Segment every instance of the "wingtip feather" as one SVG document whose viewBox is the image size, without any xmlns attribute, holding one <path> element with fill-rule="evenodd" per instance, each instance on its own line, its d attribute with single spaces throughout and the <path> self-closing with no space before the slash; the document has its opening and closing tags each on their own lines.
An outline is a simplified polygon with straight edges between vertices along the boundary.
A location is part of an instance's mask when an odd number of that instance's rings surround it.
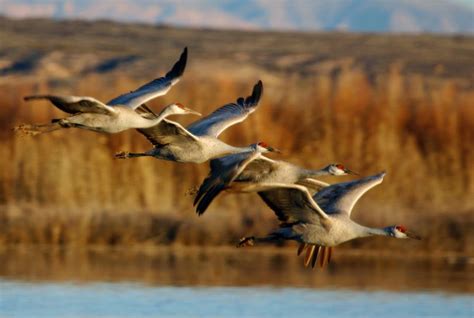
<svg viewBox="0 0 474 318">
<path fill-rule="evenodd" d="M 223 187 L 218 185 L 211 187 L 202 197 L 198 204 L 196 209 L 196 213 L 200 216 L 200 215 L 205 214 L 204 213 L 210 205 L 214 199 L 222 191 Z"/>
<path fill-rule="evenodd" d="M 173 78 L 177 78 L 181 76 L 184 72 L 186 67 L 187 61 L 188 50 L 187 47 L 185 47 L 178 60 L 173 66 L 171 70 L 166 74 L 166 77 Z"/>
<path fill-rule="evenodd" d="M 260 80 L 254 85 L 253 89 L 252 94 L 245 99 L 244 104 L 248 106 L 253 106 L 257 105 L 260 99 L 263 92 L 263 84 L 261 80 Z M 241 97 L 238 101 L 239 102 L 244 100 Z"/>
</svg>

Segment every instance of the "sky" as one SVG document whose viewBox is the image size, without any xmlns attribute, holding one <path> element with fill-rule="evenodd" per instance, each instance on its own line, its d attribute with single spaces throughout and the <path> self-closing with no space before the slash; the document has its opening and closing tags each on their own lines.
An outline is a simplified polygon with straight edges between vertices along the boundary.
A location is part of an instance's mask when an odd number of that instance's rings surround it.
<svg viewBox="0 0 474 318">
<path fill-rule="evenodd" d="M 243 29 L 285 30 L 299 30 L 310 31 L 329 30 L 367 32 L 413 32 L 458 33 L 474 33 L 474 0 L 99 0 L 0 0 L 0 14 L 16 18 L 45 17 L 60 19 L 86 19 L 90 20 L 103 19 L 125 22 L 134 22 L 204 28 Z"/>
</svg>

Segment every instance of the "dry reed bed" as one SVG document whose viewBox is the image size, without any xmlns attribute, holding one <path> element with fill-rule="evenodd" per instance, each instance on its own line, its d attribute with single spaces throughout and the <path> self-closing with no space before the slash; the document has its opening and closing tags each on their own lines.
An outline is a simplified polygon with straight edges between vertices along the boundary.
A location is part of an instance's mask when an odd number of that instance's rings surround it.
<svg viewBox="0 0 474 318">
<path fill-rule="evenodd" d="M 233 144 L 244 145 L 262 140 L 284 150 L 283 158 L 310 167 L 319 167 L 331 162 L 340 162 L 366 176 L 384 169 L 388 172 L 385 182 L 367 195 L 356 209 L 355 218 L 375 226 L 404 223 L 430 238 L 417 246 L 429 251 L 450 250 L 472 253 L 472 231 L 474 200 L 474 148 L 470 143 L 474 138 L 474 90 L 453 80 L 435 80 L 416 75 L 405 75 L 394 65 L 389 73 L 369 79 L 364 71 L 352 65 L 335 74 L 318 74 L 312 77 L 293 77 L 283 80 L 264 74 L 265 90 L 261 108 L 244 123 L 230 129 L 222 137 Z M 46 104 L 23 104 L 21 97 L 33 93 L 59 91 L 57 87 L 42 83 L 16 83 L 3 86 L 0 91 L 1 150 L 3 154 L 0 158 L 0 243 L 43 243 L 112 244 L 141 242 L 199 244 L 227 244 L 244 234 L 263 233 L 276 224 L 267 208 L 253 196 L 227 195 L 221 196 L 201 219 L 193 215 L 192 198 L 184 194 L 189 188 L 198 185 L 207 172 L 207 166 L 176 164 L 145 158 L 121 161 L 113 159 L 113 154 L 120 150 L 145 150 L 151 146 L 137 133 L 132 131 L 110 136 L 79 130 L 69 130 L 35 137 L 19 138 L 9 130 L 16 124 L 24 122 L 45 122 L 62 114 Z M 167 96 L 150 104 L 156 109 L 166 102 L 179 101 L 204 113 L 250 91 L 253 81 L 230 80 L 224 73 L 211 78 L 189 71 L 185 80 Z M 106 101 L 116 92 L 127 91 L 139 84 L 118 76 L 112 81 L 91 74 L 59 92 L 92 95 Z M 403 244 L 381 240 L 362 240 L 349 245 L 376 248 L 402 248 Z M 178 120 L 188 122 L 191 117 Z"/>
</svg>

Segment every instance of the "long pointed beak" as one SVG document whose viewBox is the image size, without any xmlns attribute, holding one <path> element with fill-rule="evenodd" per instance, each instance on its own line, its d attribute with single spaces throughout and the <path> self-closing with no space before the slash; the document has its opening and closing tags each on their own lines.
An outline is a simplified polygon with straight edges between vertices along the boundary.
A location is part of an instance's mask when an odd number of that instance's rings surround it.
<svg viewBox="0 0 474 318">
<path fill-rule="evenodd" d="M 345 168 L 344 171 L 345 173 L 355 175 L 360 176 L 360 174 L 349 169 Z"/>
<path fill-rule="evenodd" d="M 186 108 L 186 110 L 189 114 L 193 114 L 198 116 L 202 116 L 202 114 L 189 108 Z"/>
<path fill-rule="evenodd" d="M 408 238 L 419 240 L 421 240 L 421 237 L 418 235 L 410 231 L 406 231 L 405 234 Z"/>
<path fill-rule="evenodd" d="M 280 153 L 282 153 L 281 150 L 271 147 L 268 147 L 267 150 L 271 152 Z"/>
</svg>

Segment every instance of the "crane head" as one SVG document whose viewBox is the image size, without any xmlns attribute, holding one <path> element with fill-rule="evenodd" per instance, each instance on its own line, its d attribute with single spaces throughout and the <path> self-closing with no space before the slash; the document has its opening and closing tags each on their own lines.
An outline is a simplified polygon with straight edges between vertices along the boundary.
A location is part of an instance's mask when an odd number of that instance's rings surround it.
<svg viewBox="0 0 474 318">
<path fill-rule="evenodd" d="M 391 236 L 397 238 L 403 239 L 410 238 L 418 240 L 421 240 L 421 237 L 414 233 L 410 231 L 403 225 L 395 225 L 387 228 L 386 229 L 390 237 Z"/>
<path fill-rule="evenodd" d="M 359 174 L 343 166 L 342 164 L 334 163 L 335 164 L 331 164 L 325 168 L 328 170 L 329 174 L 336 176 L 349 175 L 347 174 L 359 175 Z"/>
<path fill-rule="evenodd" d="M 274 152 L 281 153 L 281 151 L 268 145 L 266 142 L 260 141 L 262 142 L 260 142 L 256 144 L 255 145 L 256 150 L 263 152 Z"/>
<path fill-rule="evenodd" d="M 180 103 L 174 103 L 169 105 L 166 108 L 167 113 L 170 115 L 181 114 L 192 114 L 200 116 L 202 114 L 189 108 Z"/>
</svg>

